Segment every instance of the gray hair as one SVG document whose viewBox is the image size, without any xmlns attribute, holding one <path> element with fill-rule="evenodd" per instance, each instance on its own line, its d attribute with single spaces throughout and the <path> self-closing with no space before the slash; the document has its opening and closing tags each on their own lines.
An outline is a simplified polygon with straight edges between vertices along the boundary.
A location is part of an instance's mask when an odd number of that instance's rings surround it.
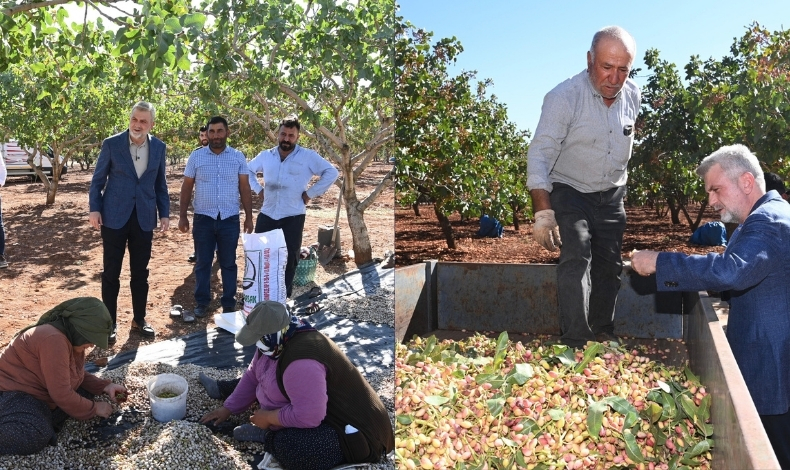
<svg viewBox="0 0 790 470">
<path fill-rule="evenodd" d="M 138 101 L 133 107 L 130 113 L 130 117 L 134 112 L 135 110 L 139 110 L 149 112 L 151 115 L 151 122 L 155 121 L 155 109 L 154 105 L 149 102 L 143 101 Z"/>
<path fill-rule="evenodd" d="M 636 44 L 634 39 L 624 28 L 617 26 L 606 26 L 595 33 L 592 40 L 590 51 L 591 61 L 595 63 L 595 52 L 598 44 L 602 39 L 606 38 L 618 40 L 626 49 L 633 61 L 636 55 Z"/>
<path fill-rule="evenodd" d="M 765 192 L 765 180 L 763 171 L 757 158 L 745 145 L 738 144 L 727 146 L 723 146 L 708 156 L 704 158 L 696 170 L 696 173 L 703 178 L 714 165 L 718 164 L 727 177 L 733 182 L 736 182 L 741 175 L 748 172 L 753 175 L 758 186 Z"/>
</svg>

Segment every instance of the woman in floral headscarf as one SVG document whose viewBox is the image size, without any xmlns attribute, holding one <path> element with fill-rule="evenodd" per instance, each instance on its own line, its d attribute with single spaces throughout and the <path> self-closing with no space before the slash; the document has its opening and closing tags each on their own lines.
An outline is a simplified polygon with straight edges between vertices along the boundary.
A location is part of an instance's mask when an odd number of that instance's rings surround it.
<svg viewBox="0 0 790 470">
<path fill-rule="evenodd" d="M 83 421 L 95 416 L 108 417 L 112 412 L 112 404 L 92 401 L 93 395 L 104 393 L 115 403 L 117 393 L 127 393 L 124 387 L 96 377 L 84 371 L 85 352 L 94 345 L 107 349 L 108 337 L 112 329 L 112 320 L 106 307 L 98 298 L 82 297 L 66 301 L 47 312 L 35 324 L 22 329 L 0 355 L 0 455 L 14 454 L 26 455 L 38 452 L 47 445 L 56 443 L 57 432 L 69 416 Z"/>
<path fill-rule="evenodd" d="M 236 339 L 242 346 L 257 345 L 255 356 L 235 389 L 221 407 L 205 415 L 200 422 L 220 424 L 231 415 L 244 412 L 257 402 L 261 407 L 250 416 L 250 423 L 234 428 L 234 436 L 237 440 L 263 442 L 265 451 L 274 456 L 282 467 L 289 470 L 325 470 L 344 463 L 375 462 L 394 449 L 394 435 L 389 416 L 380 398 L 344 353 L 329 339 L 306 322 L 288 314 L 283 304 L 273 301 L 257 303 L 246 319 L 246 323 L 236 335 Z"/>
</svg>

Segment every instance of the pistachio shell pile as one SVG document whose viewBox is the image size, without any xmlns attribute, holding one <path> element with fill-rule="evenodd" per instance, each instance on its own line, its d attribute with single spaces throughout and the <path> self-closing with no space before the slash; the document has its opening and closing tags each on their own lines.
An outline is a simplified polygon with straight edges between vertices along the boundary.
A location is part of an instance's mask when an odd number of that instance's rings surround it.
<svg viewBox="0 0 790 470">
<path fill-rule="evenodd" d="M 711 397 L 689 369 L 680 370 L 663 365 L 613 342 L 606 344 L 591 342 L 580 352 L 562 345 L 543 345 L 540 339 L 526 344 L 510 342 L 505 332 L 496 340 L 478 334 L 458 342 L 415 337 L 410 343 L 396 345 L 395 409 L 396 413 L 396 463 L 399 469 L 608 469 L 631 468 L 655 470 L 710 469 L 713 428 L 709 422 Z"/>
</svg>

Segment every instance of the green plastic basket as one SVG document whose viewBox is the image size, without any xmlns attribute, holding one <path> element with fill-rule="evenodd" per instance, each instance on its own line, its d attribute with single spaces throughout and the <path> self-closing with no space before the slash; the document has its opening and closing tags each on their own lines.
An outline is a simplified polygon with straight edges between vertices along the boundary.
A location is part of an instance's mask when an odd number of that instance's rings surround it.
<svg viewBox="0 0 790 470">
<path fill-rule="evenodd" d="M 308 258 L 300 258 L 296 268 L 294 280 L 294 285 L 299 286 L 303 286 L 313 281 L 315 277 L 315 274 L 318 262 L 318 257 L 315 250 L 311 245 Z"/>
</svg>

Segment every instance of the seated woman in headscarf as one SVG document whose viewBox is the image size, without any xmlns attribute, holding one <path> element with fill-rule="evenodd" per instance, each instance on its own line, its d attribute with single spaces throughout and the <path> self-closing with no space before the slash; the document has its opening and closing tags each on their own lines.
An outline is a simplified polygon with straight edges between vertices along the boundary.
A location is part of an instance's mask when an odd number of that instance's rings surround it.
<svg viewBox="0 0 790 470">
<path fill-rule="evenodd" d="M 116 402 L 116 394 L 127 392 L 125 387 L 104 380 L 84 371 L 86 351 L 95 345 L 107 349 L 112 320 L 106 306 L 98 299 L 91 297 L 69 299 L 44 314 L 37 323 L 22 329 L 0 355 L 0 455 L 27 455 L 39 452 L 49 444 L 56 445 L 57 433 L 69 416 L 83 421 L 96 416 L 107 417 L 114 411 L 110 403 L 93 401 L 93 396 L 103 393 L 107 394 L 112 402 Z"/>
<path fill-rule="evenodd" d="M 224 402 L 223 406 L 203 416 L 200 423 L 220 424 L 231 415 L 244 412 L 257 401 L 261 407 L 250 417 L 251 424 L 240 425 L 233 430 L 236 440 L 262 442 L 266 452 L 272 454 L 283 468 L 299 470 L 325 470 L 344 463 L 375 462 L 394 449 L 393 427 L 382 401 L 363 376 L 333 341 L 314 329 L 310 324 L 288 314 L 283 304 L 275 301 L 265 301 L 257 304 L 246 319 L 246 323 L 236 335 L 236 339 L 242 346 L 257 345 L 257 351 L 235 390 Z"/>
</svg>

